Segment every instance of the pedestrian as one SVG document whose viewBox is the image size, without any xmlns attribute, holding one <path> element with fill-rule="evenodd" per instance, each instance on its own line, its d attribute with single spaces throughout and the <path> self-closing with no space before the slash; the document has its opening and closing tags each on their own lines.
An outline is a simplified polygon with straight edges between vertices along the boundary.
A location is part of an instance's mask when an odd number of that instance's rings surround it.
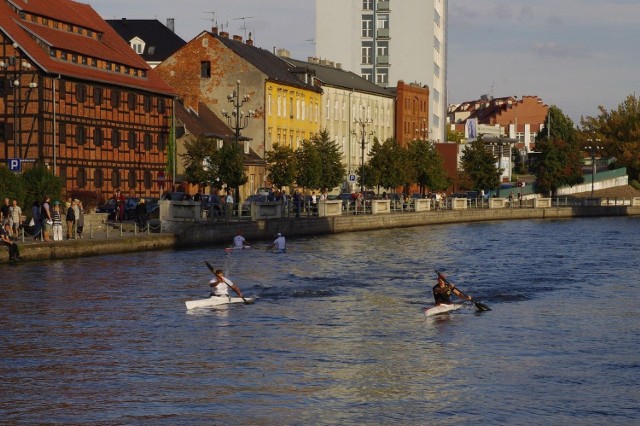
<svg viewBox="0 0 640 426">
<path fill-rule="evenodd" d="M 10 221 L 14 235 L 18 236 L 19 229 L 21 224 L 21 220 L 22 212 L 21 208 L 18 204 L 17 199 L 14 199 L 10 208 Z"/>
<path fill-rule="evenodd" d="M 65 219 L 66 219 L 67 235 L 67 240 L 74 238 L 75 240 L 75 234 L 74 229 L 76 221 L 75 210 L 74 211 L 75 204 L 72 200 L 71 202 L 67 202 L 68 206 L 66 210 Z"/>
<path fill-rule="evenodd" d="M 77 238 L 82 238 L 82 236 L 84 225 L 84 210 L 83 205 L 81 200 L 77 199 L 76 200 L 76 205 L 78 210 L 76 226 Z"/>
<path fill-rule="evenodd" d="M 62 219 L 62 215 L 60 207 L 60 202 L 56 200 L 54 203 L 53 214 L 52 212 L 52 217 L 53 241 L 63 241 Z"/>
<path fill-rule="evenodd" d="M 20 260 L 21 258 L 18 246 L 11 236 L 11 226 L 7 223 L 0 227 L 0 240 L 2 244 L 8 247 L 9 253 L 10 264 L 15 264 L 16 260 Z"/>
<path fill-rule="evenodd" d="M 145 200 L 144 198 L 140 198 L 140 199 L 137 206 L 135 211 L 136 213 L 137 222 L 140 229 L 144 229 L 146 228 L 147 220 L 147 211 L 146 207 Z"/>
<path fill-rule="evenodd" d="M 3 227 L 5 223 L 9 223 L 10 217 L 10 201 L 9 197 L 4 199 L 4 203 L 0 208 L 0 223 Z"/>
<path fill-rule="evenodd" d="M 47 194 L 44 198 L 43 203 L 41 207 L 41 218 L 43 234 L 43 242 L 51 242 L 51 235 L 53 227 L 53 220 L 52 209 L 50 205 L 50 198 Z"/>
<path fill-rule="evenodd" d="M 225 200 L 227 209 L 227 216 L 231 216 L 234 206 L 234 199 L 233 192 L 230 188 L 227 192 L 227 195 Z"/>
<path fill-rule="evenodd" d="M 41 235 L 40 234 L 42 229 L 41 216 L 41 209 L 39 201 L 35 200 L 33 203 L 31 211 L 32 217 L 30 224 L 33 228 L 33 232 L 34 240 L 37 241 L 41 239 Z"/>
</svg>

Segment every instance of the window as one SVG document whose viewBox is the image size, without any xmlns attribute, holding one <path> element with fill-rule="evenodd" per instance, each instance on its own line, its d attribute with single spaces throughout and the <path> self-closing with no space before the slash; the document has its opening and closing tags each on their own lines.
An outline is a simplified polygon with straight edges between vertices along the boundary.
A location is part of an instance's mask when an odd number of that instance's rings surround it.
<svg viewBox="0 0 640 426">
<path fill-rule="evenodd" d="M 86 139 L 86 133 L 84 126 L 80 125 L 79 124 L 76 128 L 75 140 L 77 145 L 79 145 L 79 146 L 84 144 Z"/>
<path fill-rule="evenodd" d="M 384 69 L 385 70 L 379 70 L 376 75 L 376 83 L 379 84 L 384 84 L 388 83 L 388 70 Z"/>
<path fill-rule="evenodd" d="M 373 37 L 373 16 L 369 15 L 367 15 L 362 17 L 362 27 L 361 36 L 365 38 L 369 38 Z"/>
<path fill-rule="evenodd" d="M 152 106 L 152 99 L 150 96 L 146 95 L 144 97 L 144 108 L 145 112 L 151 112 Z"/>
<path fill-rule="evenodd" d="M 98 168 L 94 170 L 94 186 L 97 188 L 101 188 L 103 185 L 104 181 L 102 169 Z"/>
<path fill-rule="evenodd" d="M 136 178 L 136 174 L 135 170 L 129 170 L 128 173 L 128 187 L 131 189 L 135 189 L 137 180 Z"/>
<path fill-rule="evenodd" d="M 146 151 L 150 151 L 152 148 L 152 135 L 149 133 L 145 133 L 144 136 L 144 148 Z"/>
<path fill-rule="evenodd" d="M 114 128 L 115 129 L 112 129 L 111 137 L 112 147 L 116 149 L 120 147 L 121 141 L 121 137 L 120 132 L 119 130 Z"/>
<path fill-rule="evenodd" d="M 66 125 L 65 123 L 59 123 L 58 127 L 59 137 L 59 143 L 65 143 L 67 138 Z"/>
<path fill-rule="evenodd" d="M 86 56 L 82 56 L 81 58 L 81 62 L 83 65 L 87 65 L 87 58 Z"/>
<path fill-rule="evenodd" d="M 128 108 L 131 110 L 135 110 L 136 108 L 136 95 L 133 93 L 129 93 L 128 96 Z"/>
<path fill-rule="evenodd" d="M 158 98 L 157 101 L 157 109 L 160 114 L 163 114 L 165 111 L 165 99 L 163 98 Z"/>
<path fill-rule="evenodd" d="M 200 77 L 203 78 L 210 78 L 211 76 L 211 62 L 209 61 L 201 61 L 200 73 Z"/>
<path fill-rule="evenodd" d="M 363 0 L 362 3 L 362 9 L 365 10 L 372 10 L 373 8 L 373 1 L 375 0 Z"/>
<path fill-rule="evenodd" d="M 112 187 L 115 188 L 119 188 L 121 183 L 120 172 L 120 170 L 118 169 L 113 169 L 112 172 L 111 179 Z"/>
<path fill-rule="evenodd" d="M 103 145 L 104 139 L 103 130 L 100 128 L 96 128 L 94 131 L 94 144 L 96 147 L 100 147 Z"/>
<path fill-rule="evenodd" d="M 78 188 L 85 188 L 87 183 L 86 172 L 85 168 L 81 167 L 77 170 L 76 181 Z"/>
<path fill-rule="evenodd" d="M 371 53 L 372 47 L 370 46 L 365 46 L 363 45 L 361 49 L 362 57 L 362 64 L 372 64 L 372 58 Z"/>
<path fill-rule="evenodd" d="M 152 182 L 151 173 L 149 170 L 145 170 L 144 173 L 144 185 L 146 189 L 150 189 L 152 186 Z"/>
<path fill-rule="evenodd" d="M 435 36 L 434 37 L 434 47 L 436 51 L 440 52 L 441 46 L 440 40 Z"/>
<path fill-rule="evenodd" d="M 77 84 L 76 87 L 76 98 L 77 102 L 83 102 L 85 101 L 86 93 L 86 86 L 82 84 Z"/>
<path fill-rule="evenodd" d="M 167 134 L 163 133 L 158 136 L 158 149 L 160 152 L 164 152 L 165 149 L 167 144 Z"/>
<path fill-rule="evenodd" d="M 129 149 L 135 150 L 136 148 L 136 135 L 135 131 L 130 130 L 128 136 L 128 145 Z"/>
<path fill-rule="evenodd" d="M 111 103 L 112 107 L 117 108 L 120 106 L 120 92 L 117 90 L 112 90 L 111 95 Z"/>
<path fill-rule="evenodd" d="M 103 100 L 103 89 L 98 87 L 94 87 L 94 103 L 97 105 L 101 105 Z"/>
</svg>

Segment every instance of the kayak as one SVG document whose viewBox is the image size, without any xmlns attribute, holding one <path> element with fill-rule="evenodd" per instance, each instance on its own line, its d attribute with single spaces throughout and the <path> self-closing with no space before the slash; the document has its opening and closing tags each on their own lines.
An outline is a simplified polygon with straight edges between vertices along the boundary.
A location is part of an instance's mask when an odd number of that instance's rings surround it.
<svg viewBox="0 0 640 426">
<path fill-rule="evenodd" d="M 244 297 L 244 301 L 241 297 L 231 297 L 229 296 L 225 297 L 213 296 L 206 299 L 203 299 L 188 301 L 185 302 L 187 309 L 192 309 L 202 307 L 208 307 L 228 304 L 239 303 L 245 303 L 245 299 L 247 303 L 252 303 L 255 298 Z"/>
<path fill-rule="evenodd" d="M 228 247 L 223 250 L 230 252 L 228 251 L 238 250 L 251 249 L 251 246 L 245 246 L 243 247 Z"/>
<path fill-rule="evenodd" d="M 425 308 L 424 312 L 427 317 L 435 315 L 442 314 L 459 309 L 464 305 L 462 304 L 439 304 L 441 305 L 434 306 L 430 308 Z"/>
</svg>

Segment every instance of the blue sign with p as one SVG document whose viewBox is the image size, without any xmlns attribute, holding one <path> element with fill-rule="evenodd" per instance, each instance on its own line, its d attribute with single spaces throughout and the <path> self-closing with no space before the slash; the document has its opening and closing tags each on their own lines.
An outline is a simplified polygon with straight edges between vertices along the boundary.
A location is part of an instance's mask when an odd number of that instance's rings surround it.
<svg viewBox="0 0 640 426">
<path fill-rule="evenodd" d="M 10 171 L 15 172 L 20 172 L 21 170 L 21 160 L 17 158 L 11 158 L 9 159 L 8 160 L 8 166 Z"/>
</svg>

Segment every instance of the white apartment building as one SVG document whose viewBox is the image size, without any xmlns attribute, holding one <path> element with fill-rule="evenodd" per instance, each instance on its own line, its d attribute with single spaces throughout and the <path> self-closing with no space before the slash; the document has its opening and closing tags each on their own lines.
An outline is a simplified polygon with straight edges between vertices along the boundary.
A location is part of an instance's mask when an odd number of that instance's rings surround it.
<svg viewBox="0 0 640 426">
<path fill-rule="evenodd" d="M 316 5 L 316 57 L 341 63 L 343 67 L 383 87 L 395 86 L 399 80 L 427 85 L 430 90 L 430 139 L 441 142 L 446 141 L 446 126 L 447 104 L 446 96 L 447 20 L 447 0 L 317 0 Z"/>
</svg>

